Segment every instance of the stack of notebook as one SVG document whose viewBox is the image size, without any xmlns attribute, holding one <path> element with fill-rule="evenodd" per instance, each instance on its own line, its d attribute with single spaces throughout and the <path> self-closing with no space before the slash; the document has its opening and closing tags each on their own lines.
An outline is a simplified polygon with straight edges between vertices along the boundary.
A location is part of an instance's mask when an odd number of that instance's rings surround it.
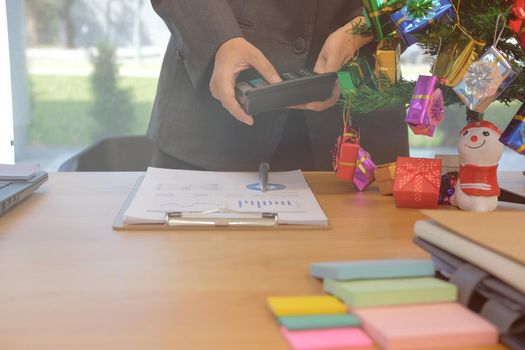
<svg viewBox="0 0 525 350">
<path fill-rule="evenodd" d="M 513 349 L 525 350 L 525 214 L 521 211 L 509 211 L 488 213 L 474 213 L 454 211 L 424 211 L 432 220 L 417 222 L 414 229 L 416 236 L 414 240 L 419 246 L 431 253 L 436 270 L 451 282 L 458 286 L 459 302 L 470 309 L 476 312 L 496 326 L 501 335 L 501 341 Z"/>
</svg>

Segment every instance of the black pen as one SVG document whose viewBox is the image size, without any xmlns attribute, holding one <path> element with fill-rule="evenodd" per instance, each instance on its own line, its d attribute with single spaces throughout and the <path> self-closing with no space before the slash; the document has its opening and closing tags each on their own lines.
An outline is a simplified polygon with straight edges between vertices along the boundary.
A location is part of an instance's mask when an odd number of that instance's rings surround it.
<svg viewBox="0 0 525 350">
<path fill-rule="evenodd" d="M 259 167 L 259 183 L 260 189 L 262 192 L 266 192 L 268 185 L 269 172 L 270 168 L 269 164 L 265 162 L 266 163 L 261 163 Z"/>
</svg>

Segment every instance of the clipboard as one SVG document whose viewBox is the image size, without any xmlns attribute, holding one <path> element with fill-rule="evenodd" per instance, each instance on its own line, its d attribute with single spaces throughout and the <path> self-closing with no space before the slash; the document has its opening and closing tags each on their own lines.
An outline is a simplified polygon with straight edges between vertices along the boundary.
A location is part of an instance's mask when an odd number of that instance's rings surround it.
<svg viewBox="0 0 525 350">
<path fill-rule="evenodd" d="M 124 224 L 124 216 L 144 180 L 144 176 L 141 176 L 135 184 L 118 212 L 112 224 L 113 229 L 119 231 L 176 231 L 187 230 L 200 231 L 209 229 L 218 230 L 287 230 L 306 230 L 310 231 L 317 230 L 332 230 L 329 224 L 324 226 L 316 225 L 302 225 L 278 224 L 278 213 L 260 213 L 259 217 L 247 217 L 242 215 L 239 217 L 233 217 L 228 219 L 222 218 L 206 218 L 207 223 L 201 223 L 203 218 L 198 215 L 200 213 L 186 213 L 176 212 L 166 213 L 166 222 L 163 224 Z M 203 212 L 200 214 L 207 214 L 210 212 Z M 176 222 L 180 222 L 180 224 L 173 224 Z M 212 220 L 217 221 L 212 224 Z"/>
</svg>

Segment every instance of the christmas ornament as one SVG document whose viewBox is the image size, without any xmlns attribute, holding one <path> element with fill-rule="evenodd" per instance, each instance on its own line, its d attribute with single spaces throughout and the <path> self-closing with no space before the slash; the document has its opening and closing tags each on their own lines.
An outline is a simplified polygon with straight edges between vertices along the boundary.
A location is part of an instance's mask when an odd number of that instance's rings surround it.
<svg viewBox="0 0 525 350">
<path fill-rule="evenodd" d="M 414 93 L 406 117 L 406 122 L 413 132 L 418 135 L 433 136 L 437 125 L 444 119 L 444 104 L 442 92 L 436 88 L 438 81 L 437 77 L 433 76 L 428 76 L 420 75 L 417 81 Z"/>
<path fill-rule="evenodd" d="M 336 178 L 340 180 L 353 181 L 359 149 L 359 143 L 357 134 L 354 130 L 347 126 L 343 130 L 343 135 L 338 137 L 335 151 L 333 157 L 333 167 L 336 174 Z"/>
<path fill-rule="evenodd" d="M 509 19 L 508 23 L 510 30 L 516 34 L 516 38 L 523 50 L 525 50 L 525 28 L 524 24 L 525 20 L 525 0 L 515 0 L 512 9 Z"/>
<path fill-rule="evenodd" d="M 503 80 L 498 68 L 498 66 L 495 62 L 480 60 L 472 64 L 464 78 L 465 86 L 465 92 L 477 99 L 481 99 L 495 94 L 497 90 L 497 86 L 499 86 Z"/>
<path fill-rule="evenodd" d="M 369 185 L 373 183 L 375 179 L 374 174 L 374 170 L 377 168 L 371 157 L 369 153 L 361 147 L 360 147 L 358 151 L 356 166 L 352 182 L 359 191 L 364 191 Z"/>
<path fill-rule="evenodd" d="M 427 16 L 429 13 L 433 8 L 432 0 L 408 0 L 406 6 L 408 14 L 413 18 L 419 18 Z"/>
<path fill-rule="evenodd" d="M 495 125 L 487 121 L 481 121 L 469 124 L 461 130 L 459 139 L 457 145 L 461 164 L 458 181 L 455 187 L 455 193 L 450 199 L 451 204 L 458 207 L 462 210 L 470 211 L 485 212 L 493 211 L 497 208 L 500 191 L 497 179 L 497 169 L 499 160 L 503 152 L 503 144 L 498 140 L 502 133 Z"/>
<path fill-rule="evenodd" d="M 520 108 L 509 124 L 504 131 L 500 139 L 501 142 L 518 153 L 525 155 L 525 102 Z"/>
<path fill-rule="evenodd" d="M 390 19 L 390 15 L 394 12 L 400 9 L 403 5 L 404 1 L 398 0 L 363 0 L 363 5 L 365 9 L 365 16 L 369 24 L 370 22 L 376 40 L 380 41 L 392 35 L 395 31 L 395 26 Z"/>
<path fill-rule="evenodd" d="M 478 58 L 478 52 L 485 46 L 485 42 L 472 38 L 463 27 L 456 25 L 453 32 L 446 38 L 437 57 L 433 70 L 435 73 L 445 85 L 453 87 L 457 85 L 467 72 L 470 66 Z"/>
<path fill-rule="evenodd" d="M 449 172 L 441 176 L 441 182 L 439 200 L 439 204 L 444 205 L 450 205 L 450 198 L 454 195 L 455 191 L 455 187 L 457 183 L 460 174 L 456 171 L 452 172 Z"/>
<path fill-rule="evenodd" d="M 388 84 L 392 85 L 397 83 L 401 78 L 400 60 L 401 52 L 401 46 L 398 37 L 393 36 L 393 37 L 383 40 L 378 44 L 376 52 L 376 57 L 375 76 L 377 80 L 379 88 L 382 89 Z"/>
<path fill-rule="evenodd" d="M 337 72 L 342 92 L 343 97 L 348 97 L 351 91 L 356 89 L 363 84 L 366 84 L 372 87 L 376 87 L 376 81 L 372 70 L 368 61 L 365 57 L 355 57 Z"/>
<path fill-rule="evenodd" d="M 437 88 L 432 95 L 430 99 L 430 103 L 427 111 L 430 123 L 432 125 L 438 126 L 443 120 L 445 116 L 445 106 L 444 101 L 443 94 L 441 89 Z"/>
<path fill-rule="evenodd" d="M 481 113 L 483 113 L 486 109 L 517 77 L 521 71 L 521 67 L 517 70 L 513 69 L 506 57 L 496 48 L 504 31 L 505 25 L 497 35 L 502 15 L 499 15 L 496 25 L 496 31 L 493 44 L 483 55 L 480 59 L 471 65 L 463 79 L 453 88 L 456 93 L 464 104 L 471 110 Z"/>
<path fill-rule="evenodd" d="M 396 169 L 396 162 L 392 162 L 394 163 L 383 164 L 376 167 L 378 168 L 374 170 L 374 174 L 376 181 L 379 185 L 381 195 L 392 195 L 394 189 Z"/>
<path fill-rule="evenodd" d="M 398 157 L 394 189 L 394 197 L 397 208 L 416 208 L 420 209 L 425 208 L 432 209 L 438 206 L 439 195 L 441 176 L 441 160 L 437 159 Z"/>
<path fill-rule="evenodd" d="M 409 46 L 415 43 L 416 39 L 413 34 L 424 29 L 429 25 L 438 21 L 443 24 L 452 23 L 456 17 L 453 10 L 453 7 L 449 0 L 409 0 L 406 5 L 400 10 L 391 15 L 392 20 L 396 25 L 398 32 Z"/>
<path fill-rule="evenodd" d="M 343 107 L 343 134 L 336 139 L 336 147 L 332 153 L 333 159 L 333 168 L 336 174 L 336 178 L 340 180 L 353 181 L 359 149 L 359 132 L 351 127 L 351 114 L 350 116 L 351 104 L 350 99 L 348 99 Z"/>
</svg>

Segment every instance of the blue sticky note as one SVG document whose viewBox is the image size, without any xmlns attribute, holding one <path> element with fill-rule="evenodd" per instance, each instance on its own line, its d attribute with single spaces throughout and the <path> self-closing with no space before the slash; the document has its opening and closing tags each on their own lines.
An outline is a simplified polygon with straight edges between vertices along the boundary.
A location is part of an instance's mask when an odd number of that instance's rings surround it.
<svg viewBox="0 0 525 350">
<path fill-rule="evenodd" d="M 334 314 L 332 315 L 317 315 L 295 316 L 282 316 L 278 318 L 279 323 L 287 329 L 292 330 L 319 329 L 328 328 L 357 327 L 361 325 L 361 321 L 354 315 L 350 314 Z"/>
<path fill-rule="evenodd" d="M 434 268 L 431 260 L 410 260 L 397 259 L 393 260 L 374 260 L 352 261 L 330 262 L 313 263 L 310 267 L 310 274 L 315 277 L 323 279 L 348 280 L 391 278 L 416 277 L 434 276 Z"/>
</svg>

